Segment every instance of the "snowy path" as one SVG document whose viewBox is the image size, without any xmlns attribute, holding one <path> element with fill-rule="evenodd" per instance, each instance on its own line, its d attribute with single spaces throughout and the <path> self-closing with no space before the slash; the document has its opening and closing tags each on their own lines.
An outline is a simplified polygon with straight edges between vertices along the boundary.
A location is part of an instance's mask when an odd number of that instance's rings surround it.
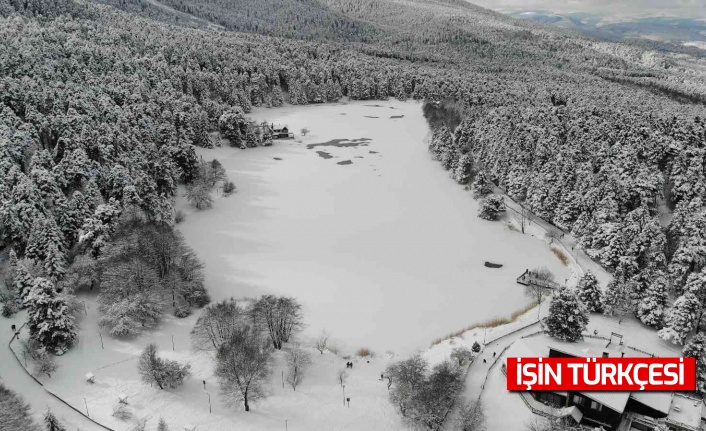
<svg viewBox="0 0 706 431">
<path fill-rule="evenodd" d="M 590 270 L 597 278 L 604 289 L 612 277 L 603 267 L 584 252 L 578 245 L 578 240 L 569 232 L 565 231 L 545 220 L 530 212 L 528 230 L 531 231 L 533 227 L 537 227 L 545 234 L 552 230 L 560 233 L 561 238 L 555 239 L 555 243 L 561 245 L 565 252 L 570 258 L 574 264 L 578 265 L 579 274 Z M 501 189 L 496 186 L 496 192 L 501 193 L 509 210 L 510 217 L 519 218 L 519 214 L 521 209 L 521 205 L 509 196 Z"/>
<path fill-rule="evenodd" d="M 452 431 L 457 418 L 459 405 L 464 401 L 475 401 L 479 399 L 484 392 L 484 385 L 487 386 L 491 381 L 486 382 L 486 377 L 500 370 L 500 361 L 493 366 L 494 358 L 493 353 L 498 355 L 520 337 L 539 331 L 539 322 L 518 331 L 491 342 L 486 345 L 469 368 L 464 385 L 464 389 L 461 394 L 457 403 L 445 422 L 442 431 Z M 487 400 L 483 399 L 484 404 L 487 404 Z M 511 429 L 506 427 L 500 430 Z M 486 363 L 482 362 L 485 358 Z"/>
<path fill-rule="evenodd" d="M 100 429 L 95 424 L 48 394 L 45 390 L 23 371 L 8 347 L 8 344 L 14 333 L 9 329 L 10 325 L 14 324 L 20 327 L 25 320 L 26 313 L 21 312 L 11 318 L 2 320 L 7 327 L 0 331 L 0 364 L 2 364 L 2 371 L 0 378 L 5 386 L 19 394 L 30 404 L 33 414 L 37 423 L 41 423 L 45 411 L 48 407 L 69 431 L 78 430 L 93 430 Z"/>
</svg>

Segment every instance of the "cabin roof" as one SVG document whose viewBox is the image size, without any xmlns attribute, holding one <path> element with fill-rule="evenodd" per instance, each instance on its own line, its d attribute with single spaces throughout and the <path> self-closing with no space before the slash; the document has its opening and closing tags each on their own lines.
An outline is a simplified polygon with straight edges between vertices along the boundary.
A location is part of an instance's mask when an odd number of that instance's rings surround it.
<svg viewBox="0 0 706 431">
<path fill-rule="evenodd" d="M 668 422 L 672 422 L 688 429 L 699 429 L 701 422 L 701 413 L 703 402 L 699 400 L 677 393 L 672 398 L 669 413 L 667 417 Z"/>
<path fill-rule="evenodd" d="M 579 391 L 580 394 L 601 404 L 619 413 L 623 413 L 626 405 L 631 393 L 628 391 Z"/>
<path fill-rule="evenodd" d="M 667 415 L 670 409 L 673 395 L 671 392 L 649 391 L 636 391 L 631 393 L 631 398 L 642 404 Z"/>
<path fill-rule="evenodd" d="M 568 343 L 540 336 L 516 340 L 508 350 L 505 357 L 548 357 L 550 349 L 576 357 L 600 357 L 604 351 L 609 353 L 610 357 L 620 357 L 623 352 L 622 348 L 615 342 L 609 347 L 605 348 L 606 340 L 591 338 L 586 338 L 582 341 L 575 343 Z M 630 391 L 619 392 L 615 391 L 577 391 L 582 395 L 619 413 L 623 413 L 631 395 Z M 661 411 L 666 414 L 669 409 L 669 402 L 671 402 L 671 393 L 662 394 L 656 395 L 647 395 L 643 392 L 637 395 L 637 401 Z M 648 356 L 628 349 L 624 351 L 626 356 L 641 357 Z"/>
</svg>

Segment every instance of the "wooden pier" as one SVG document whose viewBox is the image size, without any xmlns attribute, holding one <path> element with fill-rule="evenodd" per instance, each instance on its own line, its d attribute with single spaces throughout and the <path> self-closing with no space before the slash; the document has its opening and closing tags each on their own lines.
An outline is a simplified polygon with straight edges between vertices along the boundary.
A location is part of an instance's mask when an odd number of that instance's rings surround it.
<svg viewBox="0 0 706 431">
<path fill-rule="evenodd" d="M 561 288 L 560 284 L 553 281 L 542 279 L 537 277 L 535 273 L 529 270 L 527 270 L 517 278 L 517 283 L 526 286 L 532 285 L 554 290 Z"/>
</svg>

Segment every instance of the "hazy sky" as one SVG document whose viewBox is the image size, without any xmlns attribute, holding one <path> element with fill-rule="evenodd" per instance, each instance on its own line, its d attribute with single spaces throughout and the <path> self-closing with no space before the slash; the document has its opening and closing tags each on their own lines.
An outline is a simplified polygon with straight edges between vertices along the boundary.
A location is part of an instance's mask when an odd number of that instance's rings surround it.
<svg viewBox="0 0 706 431">
<path fill-rule="evenodd" d="M 586 12 L 603 16 L 617 18 L 653 16 L 669 16 L 686 17 L 706 20 L 706 0 L 470 0 L 470 2 L 491 9 L 502 12 L 507 12 L 521 10 L 544 10 L 558 13 L 579 12 Z"/>
</svg>

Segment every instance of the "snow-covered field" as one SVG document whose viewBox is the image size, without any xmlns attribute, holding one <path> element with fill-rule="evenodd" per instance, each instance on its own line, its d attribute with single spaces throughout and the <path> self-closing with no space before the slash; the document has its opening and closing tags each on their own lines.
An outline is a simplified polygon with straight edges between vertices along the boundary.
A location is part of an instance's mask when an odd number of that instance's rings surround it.
<svg viewBox="0 0 706 431">
<path fill-rule="evenodd" d="M 296 140 L 276 141 L 274 146 L 244 150 L 228 147 L 199 151 L 205 159 L 218 158 L 238 187 L 236 194 L 216 201 L 213 209 L 197 211 L 180 202 L 188 218 L 178 227 L 207 264 L 207 288 L 214 299 L 260 295 L 266 293 L 295 296 L 302 302 L 309 336 L 327 329 L 346 352 L 367 346 L 380 354 L 390 350 L 402 355 L 427 346 L 429 341 L 478 321 L 506 315 L 530 302 L 515 280 L 525 269 L 547 265 L 562 283 L 570 274 L 544 242 L 508 229 L 504 223 L 484 221 L 476 217 L 477 205 L 468 192 L 453 182 L 439 164 L 431 160 L 424 141 L 428 130 L 419 102 L 359 102 L 256 110 L 252 118 L 287 125 L 298 135 Z M 363 139 L 371 141 L 337 143 L 352 146 L 312 145 L 339 139 Z M 485 260 L 504 264 L 502 269 L 485 268 Z M 305 127 L 312 131 L 302 138 L 298 132 Z"/>
</svg>

